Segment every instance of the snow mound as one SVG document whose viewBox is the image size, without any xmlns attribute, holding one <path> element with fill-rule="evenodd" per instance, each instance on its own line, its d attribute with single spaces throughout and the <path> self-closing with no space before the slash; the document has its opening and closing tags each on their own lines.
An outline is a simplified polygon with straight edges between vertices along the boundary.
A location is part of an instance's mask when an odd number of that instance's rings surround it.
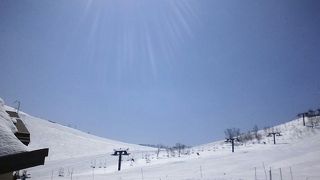
<svg viewBox="0 0 320 180">
<path fill-rule="evenodd" d="M 4 156 L 6 155 L 13 154 L 26 151 L 27 150 L 26 146 L 21 143 L 20 140 L 18 140 L 14 134 L 17 130 L 13 122 L 9 116 L 5 111 L 5 107 L 3 99 L 0 98 L 0 156 Z"/>
</svg>

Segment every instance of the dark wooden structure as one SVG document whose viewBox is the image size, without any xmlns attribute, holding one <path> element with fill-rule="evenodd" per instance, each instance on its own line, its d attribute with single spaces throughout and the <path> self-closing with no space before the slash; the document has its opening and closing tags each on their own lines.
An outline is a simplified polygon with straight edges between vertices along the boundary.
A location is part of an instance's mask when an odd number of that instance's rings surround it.
<svg viewBox="0 0 320 180">
<path fill-rule="evenodd" d="M 15 135 L 21 142 L 27 146 L 30 142 L 30 134 L 28 130 L 21 119 L 20 118 L 17 112 L 11 111 L 6 111 L 11 118 L 15 118 L 16 120 L 16 122 L 14 124 L 16 127 L 18 131 L 15 134 Z"/>
<path fill-rule="evenodd" d="M 20 118 L 17 112 L 13 111 L 6 111 L 9 115 L 10 117 L 15 118 Z"/>
<path fill-rule="evenodd" d="M 36 166 L 44 164 L 45 158 L 48 154 L 49 149 L 47 147 L 46 149 L 42 149 L 26 152 L 25 152 L 3 156 L 0 157 L 0 174 L 11 172 L 19 170 Z"/>
<path fill-rule="evenodd" d="M 118 171 L 122 170 L 121 169 L 122 154 L 123 155 L 127 155 L 131 154 L 127 152 L 128 150 L 129 149 L 124 150 L 118 149 L 120 150 L 114 150 L 114 153 L 111 155 L 115 156 L 119 156 L 118 165 Z"/>
<path fill-rule="evenodd" d="M 16 119 L 17 121 L 17 123 L 15 124 L 18 130 L 19 131 L 15 133 L 15 135 L 21 142 L 27 146 L 30 142 L 30 134 L 26 127 L 21 119 Z"/>
</svg>

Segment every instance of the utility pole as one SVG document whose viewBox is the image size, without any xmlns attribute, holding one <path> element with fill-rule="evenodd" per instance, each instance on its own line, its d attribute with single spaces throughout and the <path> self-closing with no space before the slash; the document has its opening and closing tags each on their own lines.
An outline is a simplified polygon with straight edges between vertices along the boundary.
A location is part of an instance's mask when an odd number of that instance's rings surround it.
<svg viewBox="0 0 320 180">
<path fill-rule="evenodd" d="M 127 155 L 131 154 L 127 152 L 128 150 L 129 149 L 124 150 L 118 149 L 120 150 L 114 150 L 114 153 L 111 155 L 115 156 L 119 156 L 118 165 L 118 171 L 122 170 L 121 169 L 122 154 L 123 155 Z"/>
</svg>

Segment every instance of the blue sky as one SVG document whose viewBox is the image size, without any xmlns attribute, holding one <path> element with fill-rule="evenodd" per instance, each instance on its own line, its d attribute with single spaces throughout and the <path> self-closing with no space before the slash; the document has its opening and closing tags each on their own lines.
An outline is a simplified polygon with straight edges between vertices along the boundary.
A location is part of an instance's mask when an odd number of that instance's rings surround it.
<svg viewBox="0 0 320 180">
<path fill-rule="evenodd" d="M 184 0 L 56 0 L 33 0 L 27 1 L 1 0 L 0 5 L 0 73 L 1 81 L 0 96 L 11 106 L 15 100 L 21 101 L 21 109 L 30 114 L 71 126 L 96 135 L 133 143 L 172 144 L 179 142 L 191 145 L 207 143 L 224 137 L 224 128 L 237 127 L 244 131 L 251 129 L 256 123 L 260 128 L 281 123 L 293 119 L 297 113 L 313 108 L 320 108 L 320 59 L 320 2 L 315 0 L 297 1 L 278 1 L 274 0 L 264 1 L 248 0 L 244 1 Z"/>
</svg>

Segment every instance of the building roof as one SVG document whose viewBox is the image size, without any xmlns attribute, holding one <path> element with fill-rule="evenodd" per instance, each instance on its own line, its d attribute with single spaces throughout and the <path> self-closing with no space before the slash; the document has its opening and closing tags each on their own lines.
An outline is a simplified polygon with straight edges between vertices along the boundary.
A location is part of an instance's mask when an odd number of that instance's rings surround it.
<svg viewBox="0 0 320 180">
<path fill-rule="evenodd" d="M 2 107 L 1 107 L 0 105 L 0 157 L 3 156 L 18 153 L 27 151 L 27 149 L 25 145 L 13 134 L 17 132 L 17 129 L 6 112 L 5 113 L 3 105 Z"/>
<path fill-rule="evenodd" d="M 31 167 L 44 164 L 45 157 L 48 156 L 48 148 L 44 149 L 36 150 L 32 151 L 28 151 L 26 146 L 30 141 L 30 134 L 28 130 L 22 121 L 19 117 L 18 113 L 11 111 L 5 111 L 4 101 L 0 98 L 0 174 Z"/>
<path fill-rule="evenodd" d="M 6 110 L 6 112 L 9 116 L 13 122 L 16 127 L 17 131 L 13 134 L 25 145 L 28 145 L 30 142 L 30 134 L 28 130 L 21 119 L 20 118 L 18 113 L 14 111 L 12 111 Z"/>
</svg>

